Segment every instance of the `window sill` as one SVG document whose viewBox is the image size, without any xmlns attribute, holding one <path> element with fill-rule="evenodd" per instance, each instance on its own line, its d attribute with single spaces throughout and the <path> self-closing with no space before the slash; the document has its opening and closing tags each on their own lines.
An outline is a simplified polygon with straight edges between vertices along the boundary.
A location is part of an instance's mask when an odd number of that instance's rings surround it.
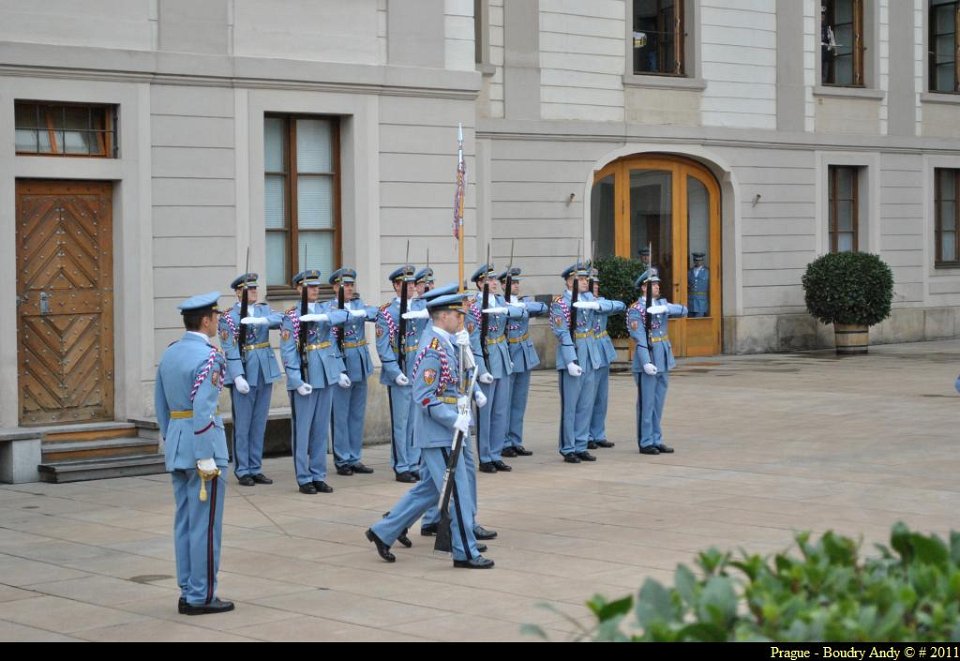
<svg viewBox="0 0 960 661">
<path fill-rule="evenodd" d="M 960 269 L 960 262 L 945 262 L 943 263 L 935 263 L 935 270 L 956 270 Z"/>
<path fill-rule="evenodd" d="M 299 300 L 301 295 L 295 288 L 284 286 L 268 286 L 267 293 L 268 299 L 272 301 L 285 300 Z M 320 287 L 320 299 L 325 300 L 334 294 L 331 286 L 325 284 Z"/>
<path fill-rule="evenodd" d="M 476 71 L 480 73 L 485 77 L 492 76 L 496 73 L 496 68 L 493 64 L 487 63 L 476 63 Z"/>
<path fill-rule="evenodd" d="M 960 105 L 960 94 L 956 94 L 937 92 L 925 92 L 920 94 L 920 99 L 922 103 L 928 103 L 954 105 Z"/>
<path fill-rule="evenodd" d="M 703 91 L 706 87 L 706 82 L 701 78 L 693 78 L 678 76 L 670 76 L 649 74 L 645 75 L 641 74 L 625 74 L 623 77 L 623 87 L 653 88 L 662 89 L 673 89 L 697 91 Z"/>
<path fill-rule="evenodd" d="M 855 98 L 879 100 L 883 100 L 886 95 L 885 91 L 875 88 L 850 87 L 838 86 L 822 86 L 818 85 L 813 87 L 813 95 L 818 96 L 840 98 Z"/>
</svg>

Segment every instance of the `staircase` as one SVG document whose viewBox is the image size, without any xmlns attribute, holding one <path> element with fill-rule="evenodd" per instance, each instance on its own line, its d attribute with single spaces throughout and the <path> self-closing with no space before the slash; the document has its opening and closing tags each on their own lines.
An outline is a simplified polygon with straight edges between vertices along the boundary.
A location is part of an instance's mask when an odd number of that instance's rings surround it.
<svg viewBox="0 0 960 661">
<path fill-rule="evenodd" d="M 153 474 L 165 472 L 164 456 L 158 452 L 159 445 L 158 434 L 148 423 L 120 422 L 105 422 L 44 427 L 34 430 L 42 433 L 41 453 L 42 459 L 38 469 L 41 481 L 58 483 Z"/>
</svg>

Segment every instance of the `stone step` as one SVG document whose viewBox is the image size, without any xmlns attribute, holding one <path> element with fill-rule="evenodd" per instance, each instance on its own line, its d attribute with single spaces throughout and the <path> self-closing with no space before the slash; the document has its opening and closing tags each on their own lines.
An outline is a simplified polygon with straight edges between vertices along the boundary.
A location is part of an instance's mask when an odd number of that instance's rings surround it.
<svg viewBox="0 0 960 661">
<path fill-rule="evenodd" d="M 91 459 L 75 461 L 65 461 L 39 464 L 38 469 L 41 482 L 63 483 L 88 480 L 158 474 L 166 471 L 163 455 L 150 454 L 102 459 Z"/>
<path fill-rule="evenodd" d="M 158 453 L 158 440 L 126 436 L 115 438 L 99 438 L 92 440 L 81 441 L 77 440 L 57 441 L 52 441 L 45 439 L 42 443 L 42 463 L 49 463 L 67 461 L 154 454 Z"/>
</svg>

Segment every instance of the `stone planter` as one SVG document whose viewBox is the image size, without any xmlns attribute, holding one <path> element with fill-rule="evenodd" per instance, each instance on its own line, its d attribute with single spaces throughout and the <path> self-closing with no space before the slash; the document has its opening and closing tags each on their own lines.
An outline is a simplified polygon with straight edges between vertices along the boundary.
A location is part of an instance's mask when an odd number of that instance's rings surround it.
<svg viewBox="0 0 960 661">
<path fill-rule="evenodd" d="M 617 354 L 615 365 L 622 368 L 629 368 L 632 361 L 632 353 L 635 343 L 629 338 L 612 338 L 612 342 Z"/>
<path fill-rule="evenodd" d="M 834 323 L 836 353 L 839 355 L 855 355 L 868 353 L 869 339 L 869 327 L 864 325 L 852 324 L 844 324 Z"/>
</svg>

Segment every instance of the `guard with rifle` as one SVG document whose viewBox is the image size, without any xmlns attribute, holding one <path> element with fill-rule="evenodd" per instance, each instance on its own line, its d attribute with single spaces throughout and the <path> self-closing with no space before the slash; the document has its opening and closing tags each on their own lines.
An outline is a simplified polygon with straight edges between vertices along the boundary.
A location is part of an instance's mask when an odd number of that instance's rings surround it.
<svg viewBox="0 0 960 661">
<path fill-rule="evenodd" d="M 428 292 L 434 288 L 434 274 L 433 269 L 427 266 L 416 273 L 415 278 L 416 289 L 418 297 L 422 297 L 427 292 Z"/>
<path fill-rule="evenodd" d="M 599 307 L 594 314 L 594 341 L 597 343 L 600 355 L 600 363 L 596 370 L 594 403 L 592 410 L 587 449 L 612 448 L 615 444 L 607 439 L 605 423 L 607 412 L 610 366 L 616 359 L 616 351 L 607 331 L 607 324 L 610 315 L 622 313 L 626 310 L 626 305 L 620 301 L 604 299 L 600 294 L 600 273 L 595 267 L 591 267 L 590 289 Z"/>
<path fill-rule="evenodd" d="M 334 386 L 346 389 L 352 384 L 338 350 L 332 331 L 333 326 L 342 326 L 349 316 L 346 311 L 318 301 L 321 272 L 315 269 L 309 269 L 295 275 L 293 282 L 301 296 L 301 304 L 287 310 L 281 325 L 281 353 L 287 378 L 287 387 L 291 404 L 291 444 L 299 491 L 305 494 L 329 493 L 334 490 L 326 482 L 326 452 L 329 435 Z"/>
<path fill-rule="evenodd" d="M 579 261 L 563 271 L 561 276 L 565 281 L 567 291 L 555 298 L 550 307 L 551 328 L 558 341 L 556 356 L 556 367 L 559 373 L 559 385 L 561 401 L 561 421 L 559 433 L 559 451 L 565 462 L 575 464 L 584 461 L 595 461 L 596 457 L 587 451 L 589 428 L 595 390 L 595 371 L 600 363 L 599 348 L 593 340 L 594 312 L 600 307 L 588 291 L 589 268 L 584 262 Z"/>
<path fill-rule="evenodd" d="M 456 457 L 467 441 L 471 422 L 470 403 L 471 395 L 481 407 L 485 402 L 473 379 L 466 373 L 468 359 L 460 359 L 471 351 L 469 333 L 459 330 L 463 311 L 463 293 L 433 297 L 426 305 L 432 324 L 423 334 L 422 347 L 416 355 L 413 371 L 413 408 L 411 417 L 416 443 L 421 450 L 425 474 L 422 480 L 392 507 L 389 514 L 366 531 L 366 538 L 375 544 L 378 554 L 389 563 L 397 559 L 390 549 L 399 536 L 439 501 L 449 506 L 441 511 L 443 525 L 439 535 L 445 538 L 448 532 L 454 567 L 484 569 L 494 567 L 494 562 L 481 555 L 473 532 L 475 504 L 468 483 L 466 463 Z"/>
<path fill-rule="evenodd" d="M 280 380 L 281 372 L 269 340 L 269 329 L 280 329 L 283 315 L 271 309 L 267 303 L 258 300 L 258 273 L 246 273 L 234 279 L 231 285 L 239 301 L 220 315 L 219 332 L 221 347 L 226 356 L 227 365 L 225 384 L 230 392 L 233 420 L 233 454 L 235 465 L 235 474 L 241 486 L 253 486 L 257 484 L 272 484 L 272 480 L 262 473 L 264 438 L 274 382 Z"/>
<path fill-rule="evenodd" d="M 669 303 L 666 299 L 660 298 L 660 280 L 657 269 L 652 266 L 637 278 L 634 285 L 640 289 L 640 297 L 627 311 L 627 324 L 629 332 L 636 345 L 631 368 L 638 388 L 637 411 L 637 423 L 639 452 L 648 456 L 675 452 L 672 448 L 663 443 L 661 423 L 668 386 L 668 373 L 676 364 L 667 332 L 668 316 L 686 316 L 688 312 L 686 306 Z"/>
<path fill-rule="evenodd" d="M 349 268 L 341 268 L 331 274 L 328 281 L 334 289 L 337 310 L 345 310 L 350 316 L 343 326 L 333 328 L 351 383 L 349 388 L 338 388 L 334 390 L 332 407 L 333 451 L 337 475 L 369 474 L 375 471 L 361 462 L 367 391 L 367 379 L 374 370 L 365 335 L 365 324 L 375 322 L 379 311 L 377 307 L 365 305 L 356 293 L 356 270 Z"/>
</svg>

